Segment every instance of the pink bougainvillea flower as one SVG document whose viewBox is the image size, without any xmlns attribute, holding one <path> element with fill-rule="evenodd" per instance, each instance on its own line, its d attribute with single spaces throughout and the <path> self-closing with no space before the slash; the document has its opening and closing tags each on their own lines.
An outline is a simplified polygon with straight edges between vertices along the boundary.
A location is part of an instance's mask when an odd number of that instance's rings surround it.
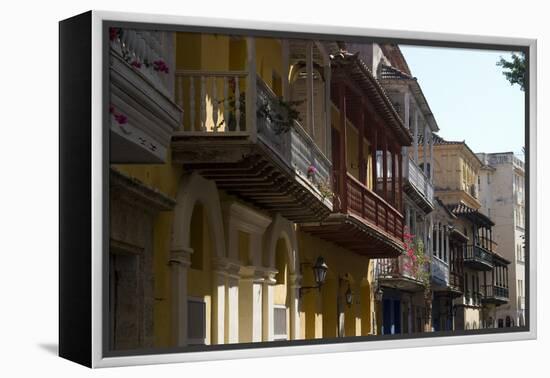
<svg viewBox="0 0 550 378">
<path fill-rule="evenodd" d="M 140 67 L 141 69 L 142 65 L 139 61 L 135 60 L 131 62 L 131 66 L 132 66 L 139 69 Z"/>
<path fill-rule="evenodd" d="M 308 168 L 308 173 L 316 173 L 317 171 L 316 167 L 312 165 L 311 164 Z"/>
<path fill-rule="evenodd" d="M 113 41 L 118 37 L 119 29 L 117 28 L 111 27 L 109 30 L 110 36 L 110 40 Z"/>
<path fill-rule="evenodd" d="M 125 115 L 121 114 L 115 114 L 114 117 L 116 121 L 120 124 L 126 124 L 128 121 L 127 117 Z"/>
<path fill-rule="evenodd" d="M 153 62 L 153 69 L 156 71 L 163 72 L 168 74 L 169 73 L 169 69 L 165 62 L 162 60 L 160 59 Z"/>
</svg>

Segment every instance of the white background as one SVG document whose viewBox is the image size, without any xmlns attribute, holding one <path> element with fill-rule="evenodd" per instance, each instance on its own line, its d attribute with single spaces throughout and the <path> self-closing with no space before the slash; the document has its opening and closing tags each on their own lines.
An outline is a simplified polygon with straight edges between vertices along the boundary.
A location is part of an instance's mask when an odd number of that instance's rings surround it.
<svg viewBox="0 0 550 378">
<path fill-rule="evenodd" d="M 539 236 L 538 266 L 539 340 L 531 341 L 301 356 L 108 369 L 92 371 L 57 357 L 58 267 L 58 21 L 90 9 L 233 18 L 393 29 L 537 38 L 539 42 L 538 78 L 539 140 L 548 141 L 547 123 L 550 82 L 543 69 L 549 63 L 550 13 L 542 1 L 420 1 L 416 0 L 360 1 L 303 2 L 275 0 L 248 5 L 243 1 L 170 1 L 166 0 L 84 1 L 12 1 L 3 1 L 1 16 L 0 92 L 2 99 L 0 109 L 0 178 L 0 211 L 2 222 L 0 234 L 0 365 L 2 377 L 35 376 L 77 377 L 86 376 L 111 377 L 125 375 L 136 377 L 209 376 L 258 376 L 265 377 L 306 375 L 311 377 L 360 376 L 455 377 L 474 376 L 510 377 L 548 376 L 549 334 L 546 316 L 549 281 L 544 253 L 548 243 L 545 239 L 546 222 L 540 217 L 547 209 L 547 203 L 541 194 L 548 188 L 546 163 L 550 162 L 550 156 L 539 141 Z"/>
</svg>

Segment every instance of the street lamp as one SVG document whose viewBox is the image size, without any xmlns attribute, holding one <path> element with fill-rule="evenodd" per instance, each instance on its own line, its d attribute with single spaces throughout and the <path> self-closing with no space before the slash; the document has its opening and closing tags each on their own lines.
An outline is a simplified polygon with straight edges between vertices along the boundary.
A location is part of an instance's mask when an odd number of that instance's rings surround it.
<svg viewBox="0 0 550 378">
<path fill-rule="evenodd" d="M 299 288 L 299 296 L 301 297 L 307 290 L 312 289 L 318 289 L 320 290 L 326 279 L 328 268 L 322 256 L 319 256 L 316 260 L 315 264 L 312 268 L 316 286 L 305 286 Z"/>
<path fill-rule="evenodd" d="M 319 289 L 320 289 L 322 285 L 325 281 L 328 268 L 322 256 L 319 256 L 316 261 L 315 265 L 313 266 L 313 270 L 316 284 Z"/>
<path fill-rule="evenodd" d="M 383 290 L 379 285 L 375 293 L 375 300 L 379 302 L 381 302 L 383 298 Z"/>
</svg>

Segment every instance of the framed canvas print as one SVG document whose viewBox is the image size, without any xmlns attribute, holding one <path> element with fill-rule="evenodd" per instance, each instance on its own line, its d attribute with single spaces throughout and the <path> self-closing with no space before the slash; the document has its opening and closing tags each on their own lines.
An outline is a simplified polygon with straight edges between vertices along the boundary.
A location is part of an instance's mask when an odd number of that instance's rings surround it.
<svg viewBox="0 0 550 378">
<path fill-rule="evenodd" d="M 99 367 L 463 343 L 536 338 L 536 247 L 535 242 L 536 188 L 536 40 L 283 24 L 92 11 L 60 22 L 60 356 L 91 367 Z"/>
</svg>

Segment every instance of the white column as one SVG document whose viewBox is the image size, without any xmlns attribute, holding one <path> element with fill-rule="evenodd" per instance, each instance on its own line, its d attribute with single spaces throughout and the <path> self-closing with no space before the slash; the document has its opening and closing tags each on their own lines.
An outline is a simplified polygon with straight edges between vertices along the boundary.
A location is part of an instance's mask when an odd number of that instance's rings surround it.
<svg viewBox="0 0 550 378">
<path fill-rule="evenodd" d="M 222 344 L 231 342 L 238 343 L 238 324 L 235 319 L 238 319 L 238 277 L 239 265 L 226 258 L 217 258 L 213 260 L 212 315 L 212 329 L 211 344 Z"/>
<path fill-rule="evenodd" d="M 404 100 L 404 120 L 406 128 L 410 131 L 411 126 L 409 122 L 410 120 L 410 98 L 409 92 L 405 92 L 403 96 Z M 402 169 L 402 173 L 404 177 L 409 177 L 409 147 L 402 147 L 402 165 L 403 163 Z"/>
<path fill-rule="evenodd" d="M 404 100 L 404 119 L 405 127 L 408 129 L 410 129 L 409 118 L 410 120 L 410 96 L 409 92 L 405 92 L 403 96 Z"/>
<path fill-rule="evenodd" d="M 424 252 L 427 253 L 426 251 L 429 251 L 428 246 L 429 248 L 428 242 L 429 244 L 430 232 L 430 225 L 426 216 L 424 216 L 423 220 L 422 218 L 422 223 L 424 226 Z"/>
<path fill-rule="evenodd" d="M 434 225 L 435 237 L 435 254 L 438 258 L 439 256 L 439 224 L 437 221 Z"/>
<path fill-rule="evenodd" d="M 226 299 L 225 304 L 225 343 L 239 343 L 239 279 L 237 275 L 227 275 L 226 280 L 226 291 L 225 295 Z"/>
<path fill-rule="evenodd" d="M 248 74 L 246 98 L 246 129 L 250 134 L 252 140 L 255 140 L 257 131 L 256 126 L 256 88 L 257 84 L 256 63 L 256 58 L 255 37 L 246 37 L 247 45 L 247 70 Z"/>
<path fill-rule="evenodd" d="M 290 57 L 289 42 L 286 38 L 281 40 L 282 56 L 282 93 L 284 101 L 289 101 L 290 99 L 289 77 L 290 61 Z"/>
<path fill-rule="evenodd" d="M 434 182 L 434 159 L 433 148 L 434 142 L 433 135 L 430 131 L 430 165 L 431 169 L 430 176 L 430 180 L 433 184 Z"/>
<path fill-rule="evenodd" d="M 416 109 L 414 112 L 414 128 L 413 132 L 414 138 L 413 144 L 414 148 L 414 161 L 418 166 L 419 160 L 418 137 L 418 112 Z"/>
<path fill-rule="evenodd" d="M 446 256 L 445 260 L 446 262 L 450 262 L 450 231 L 448 227 L 446 227 L 446 240 L 445 238 L 446 246 Z"/>
<path fill-rule="evenodd" d="M 299 292 L 301 285 L 301 275 L 291 274 L 289 278 L 290 284 L 288 289 L 290 290 L 290 327 L 289 340 L 295 340 L 300 338 L 300 328 L 299 305 Z"/>
<path fill-rule="evenodd" d="M 331 68 L 328 64 L 324 67 L 325 83 L 325 123 L 326 135 L 325 142 L 326 140 L 325 155 L 329 158 L 327 159 L 332 159 L 331 136 L 331 100 Z"/>
<path fill-rule="evenodd" d="M 226 281 L 226 274 L 220 271 L 214 270 L 212 276 L 212 310 L 211 327 L 212 331 L 211 336 L 211 344 L 225 344 L 225 313 L 226 305 L 225 307 Z"/>
<path fill-rule="evenodd" d="M 276 272 L 270 271 L 266 271 L 264 276 L 262 300 L 263 321 L 262 340 L 265 341 L 273 341 L 274 337 L 274 306 L 273 308 L 274 300 L 274 286 L 276 282 L 275 278 Z"/>
<path fill-rule="evenodd" d="M 172 301 L 173 305 L 172 310 L 172 325 L 174 332 L 174 341 L 176 346 L 187 346 L 187 303 L 188 299 L 187 284 L 187 272 L 190 265 L 190 257 L 193 252 L 192 248 L 184 248 L 177 250 L 171 250 L 169 264 L 171 268 Z"/>
<path fill-rule="evenodd" d="M 428 162 L 428 158 L 427 158 L 429 150 L 428 147 L 428 128 L 426 124 L 424 124 L 424 137 L 423 156 L 423 165 L 424 163 L 423 170 L 424 174 L 427 178 L 428 170 L 428 166 L 427 168 Z"/>
<path fill-rule="evenodd" d="M 314 125 L 313 108 L 313 43 L 309 40 L 306 44 L 306 87 L 307 109 L 307 127 L 311 135 L 315 135 Z"/>
<path fill-rule="evenodd" d="M 262 289 L 263 281 L 262 272 L 257 272 L 254 267 L 249 266 L 241 268 L 240 274 L 239 291 L 239 342 L 255 342 L 262 341 Z"/>
</svg>

